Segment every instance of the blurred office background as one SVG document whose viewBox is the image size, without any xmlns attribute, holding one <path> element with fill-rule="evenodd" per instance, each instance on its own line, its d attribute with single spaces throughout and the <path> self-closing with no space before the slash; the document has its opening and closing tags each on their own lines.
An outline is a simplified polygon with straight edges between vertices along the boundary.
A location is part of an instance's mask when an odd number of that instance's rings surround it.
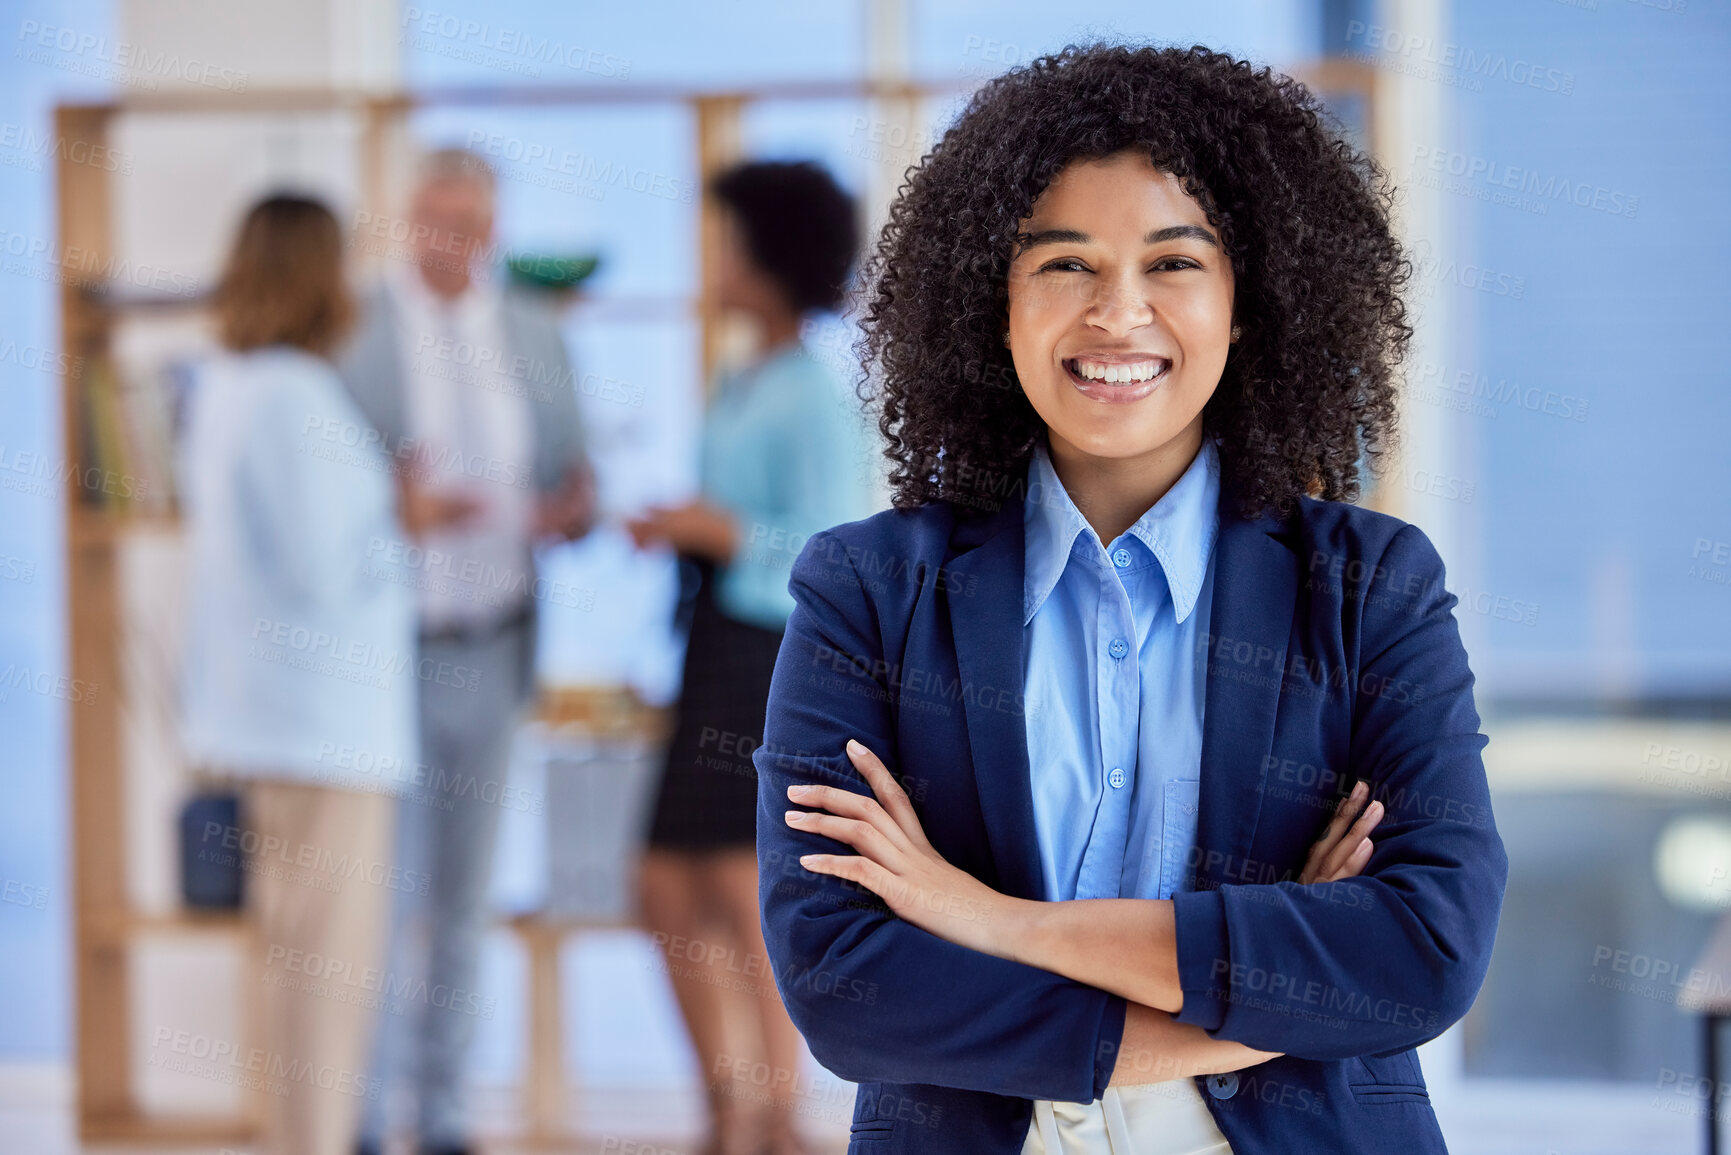
<svg viewBox="0 0 1731 1155">
<path fill-rule="evenodd" d="M 188 299 L 209 288 L 240 211 L 264 190 L 286 184 L 318 192 L 354 225 L 357 261 L 390 259 L 362 244 L 366 214 L 397 212 L 414 146 L 469 145 L 498 165 L 502 249 L 599 255 L 600 271 L 563 313 L 609 518 L 693 492 L 705 369 L 732 356 L 729 334 L 701 311 L 699 177 L 714 157 L 816 158 L 859 198 L 867 227 L 973 84 L 1041 53 L 1097 36 L 1208 44 L 1307 78 L 1399 183 L 1420 324 L 1405 397 L 1403 454 L 1368 499 L 1426 528 L 1447 561 L 1491 739 L 1486 757 L 1512 871 L 1496 957 L 1476 1011 L 1421 1056 L 1451 1148 L 1464 1153 L 1630 1153 L 1704 1150 L 1718 1081 L 1698 1000 L 1731 1002 L 1712 938 L 1731 901 L 1731 295 L 1731 221 L 1721 205 L 1731 181 L 1731 9 L 1707 0 L 741 0 L 737 3 L 323 0 L 27 0 L 8 6 L 0 84 L 0 1091 L 0 1149 L 53 1152 L 78 1149 L 77 1072 L 123 1091 L 134 1121 L 85 1130 L 94 1148 L 130 1149 L 162 1126 L 177 1150 L 240 1149 L 235 1089 L 152 1063 L 151 1024 L 232 1037 L 253 981 L 228 926 L 178 911 L 173 822 L 186 788 L 165 721 L 175 630 L 175 524 L 157 463 L 179 364 L 206 339 Z M 675 566 L 607 528 L 544 559 L 545 575 L 584 596 L 548 600 L 541 624 L 544 713 L 517 744 L 513 784 L 536 804 L 504 813 L 473 1070 L 487 1140 L 502 1151 L 537 1138 L 586 1151 L 626 1137 L 683 1151 L 702 1113 L 697 1070 L 652 946 L 617 907 L 631 786 L 648 756 L 631 735 L 678 692 Z M 110 340 L 99 366 L 63 343 L 64 285 L 108 280 L 107 301 L 84 303 Z M 812 1065 L 800 1085 L 814 1134 L 845 1141 L 852 1090 Z M 66 442 L 67 392 L 106 374 L 120 431 Z M 118 870 L 125 909 L 78 933 L 76 861 Z M 841 319 L 811 326 L 806 343 L 845 372 L 851 330 Z M 103 1025 L 97 1073 L 77 1025 L 80 1002 L 130 1017 Z M 80 656 L 67 627 L 79 615 L 116 643 Z M 101 124 L 107 151 L 68 148 L 61 126 Z M 115 756 L 107 770 L 78 763 L 78 734 Z"/>
</svg>

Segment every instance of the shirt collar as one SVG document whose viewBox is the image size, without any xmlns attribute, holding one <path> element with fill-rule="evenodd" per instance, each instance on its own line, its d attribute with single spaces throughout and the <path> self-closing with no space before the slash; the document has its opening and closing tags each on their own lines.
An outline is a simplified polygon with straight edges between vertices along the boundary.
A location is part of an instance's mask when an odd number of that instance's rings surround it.
<svg viewBox="0 0 1731 1155">
<path fill-rule="evenodd" d="M 1207 573 L 1209 557 L 1219 529 L 1218 505 L 1220 489 L 1218 454 L 1211 438 L 1205 437 L 1200 450 L 1175 484 L 1129 528 L 1128 533 L 1143 542 L 1160 564 L 1172 596 L 1176 621 L 1183 623 L 1194 608 Z M 1024 504 L 1025 571 L 1024 590 L 1024 627 L 1029 623 L 1070 564 L 1078 536 L 1082 536 L 1108 567 L 1104 545 L 1070 498 L 1052 465 L 1044 436 L 1040 437 L 1029 465 L 1027 494 Z"/>
<path fill-rule="evenodd" d="M 468 285 L 456 298 L 445 298 L 434 292 L 425 282 L 418 267 L 412 262 L 405 262 L 390 269 L 393 288 L 397 291 L 399 300 L 406 302 L 420 316 L 444 316 L 458 323 L 482 317 L 495 301 L 498 293 L 495 287 L 472 276 Z"/>
</svg>

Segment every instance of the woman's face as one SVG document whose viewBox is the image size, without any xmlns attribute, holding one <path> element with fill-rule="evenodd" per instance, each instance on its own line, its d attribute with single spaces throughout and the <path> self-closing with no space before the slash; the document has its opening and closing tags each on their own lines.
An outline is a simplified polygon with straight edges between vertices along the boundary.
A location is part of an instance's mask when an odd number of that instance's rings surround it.
<svg viewBox="0 0 1731 1155">
<path fill-rule="evenodd" d="M 1126 150 L 1104 158 L 1073 161 L 1047 187 L 1022 225 L 1023 238 L 1008 275 L 1009 348 L 1022 389 L 1048 429 L 1055 454 L 1125 459 L 1178 452 L 1187 460 L 1201 444 L 1202 410 L 1221 378 L 1230 342 L 1234 285 L 1230 261 L 1200 205 L 1183 191 L 1175 177 L 1156 169 L 1143 153 Z"/>
<path fill-rule="evenodd" d="M 779 306 L 780 294 L 773 280 L 759 268 L 751 256 L 744 235 L 743 228 L 736 214 L 725 207 L 718 207 L 713 288 L 719 305 L 725 309 L 736 309 L 758 314 Z"/>
</svg>

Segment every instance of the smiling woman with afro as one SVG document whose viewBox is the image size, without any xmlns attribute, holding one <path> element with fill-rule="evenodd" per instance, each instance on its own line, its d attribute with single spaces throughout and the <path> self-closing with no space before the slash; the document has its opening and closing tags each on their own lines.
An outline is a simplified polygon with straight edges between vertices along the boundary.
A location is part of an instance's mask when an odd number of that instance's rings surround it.
<svg viewBox="0 0 1731 1155">
<path fill-rule="evenodd" d="M 826 1069 L 858 1085 L 849 1150 L 857 1155 L 1251 1155 L 1346 1151 L 1414 1155 L 1446 1152 L 1414 1049 L 1467 1014 L 1487 970 L 1508 869 L 1489 803 L 1472 677 L 1437 552 L 1419 528 L 1353 504 L 1394 435 L 1399 364 L 1413 335 L 1401 294 L 1411 271 L 1390 226 L 1391 189 L 1300 83 L 1210 50 L 1096 45 L 1045 56 L 984 86 L 902 186 L 864 272 L 861 399 L 876 403 L 895 507 L 812 535 L 791 567 L 789 615 L 757 750 L 759 895 L 766 947 L 791 1018 Z"/>
</svg>

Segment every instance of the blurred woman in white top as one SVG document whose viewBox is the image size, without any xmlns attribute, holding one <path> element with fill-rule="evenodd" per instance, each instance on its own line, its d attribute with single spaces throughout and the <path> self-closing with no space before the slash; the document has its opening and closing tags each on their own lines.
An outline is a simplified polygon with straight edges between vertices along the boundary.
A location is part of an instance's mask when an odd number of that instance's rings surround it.
<svg viewBox="0 0 1731 1155">
<path fill-rule="evenodd" d="M 192 765 L 246 781 L 240 828 L 226 840 L 245 866 L 245 904 L 258 929 L 264 960 L 262 1037 L 255 1041 L 283 1085 L 266 1094 L 266 1150 L 285 1155 L 331 1155 L 351 1145 L 361 1100 L 379 1092 L 366 1077 L 363 1060 L 372 1023 L 365 999 L 319 988 L 334 973 L 360 977 L 379 964 L 389 891 L 420 884 L 391 870 L 391 797 L 416 774 L 414 591 L 372 574 L 400 572 L 379 563 L 401 545 L 392 464 L 327 359 L 353 314 L 344 279 L 342 230 L 322 203 L 280 194 L 256 203 L 239 228 L 218 293 L 217 313 L 224 350 L 196 373 L 180 466 L 189 554 L 188 610 L 182 705 L 184 746 Z"/>
</svg>

